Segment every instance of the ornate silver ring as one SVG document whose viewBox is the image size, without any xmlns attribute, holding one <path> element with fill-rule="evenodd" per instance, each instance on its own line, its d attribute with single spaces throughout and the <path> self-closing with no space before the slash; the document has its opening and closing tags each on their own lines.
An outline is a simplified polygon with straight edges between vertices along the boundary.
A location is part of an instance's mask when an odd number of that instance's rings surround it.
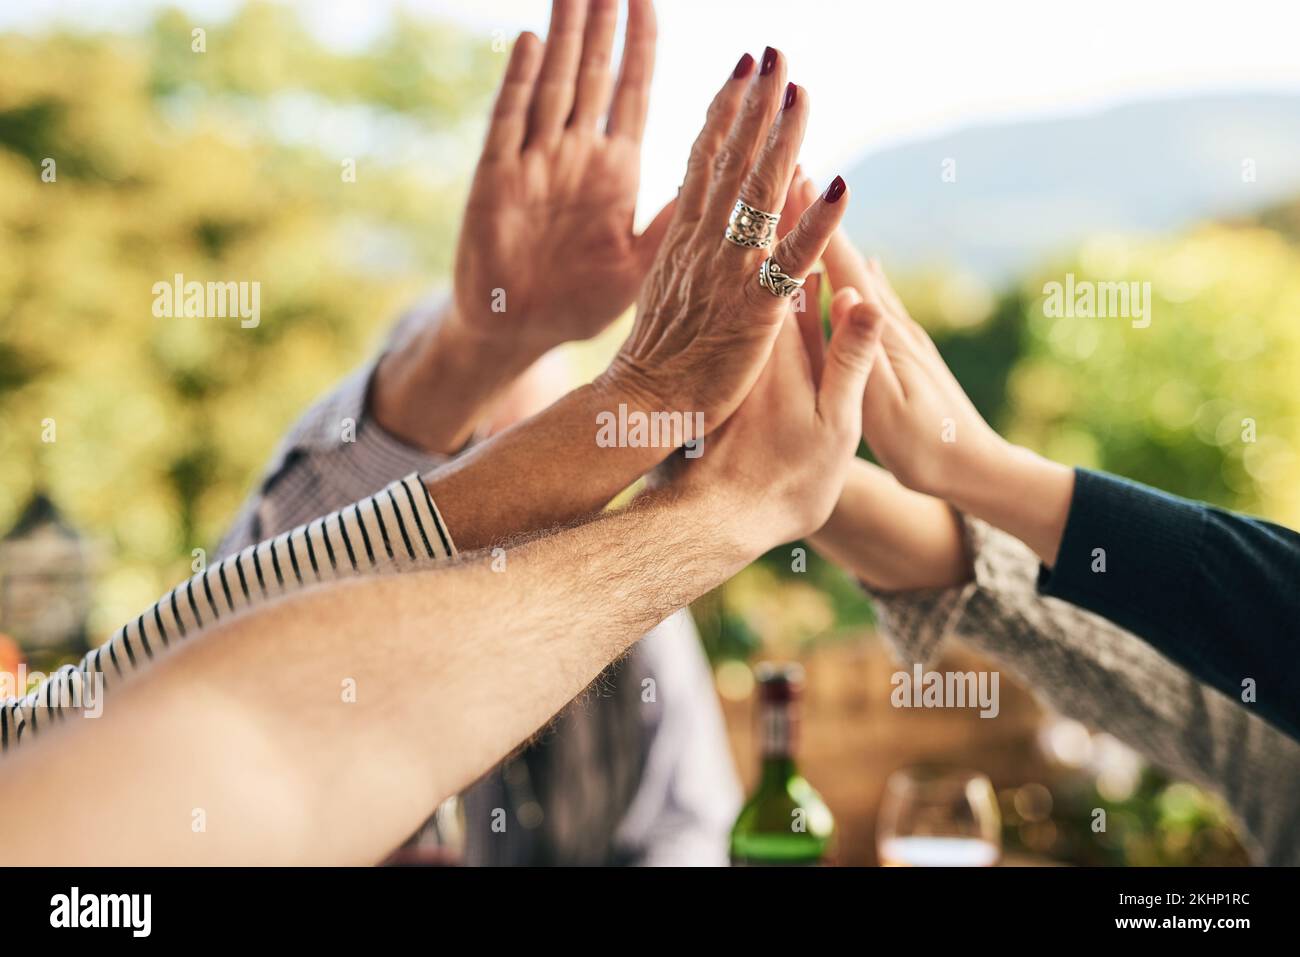
<svg viewBox="0 0 1300 957">
<path fill-rule="evenodd" d="M 764 260 L 759 269 L 759 281 L 761 286 L 777 297 L 787 297 L 791 296 L 804 285 L 805 280 L 792 277 L 783 271 L 773 257 L 769 256 Z"/>
<path fill-rule="evenodd" d="M 762 211 L 738 199 L 733 208 L 725 234 L 726 239 L 736 245 L 747 248 L 769 248 L 775 239 L 780 215 Z"/>
</svg>

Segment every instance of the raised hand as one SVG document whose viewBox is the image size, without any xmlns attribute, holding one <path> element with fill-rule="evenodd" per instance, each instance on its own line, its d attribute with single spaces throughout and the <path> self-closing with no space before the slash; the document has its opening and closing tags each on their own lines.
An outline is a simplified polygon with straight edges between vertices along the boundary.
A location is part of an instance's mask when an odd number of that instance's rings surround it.
<svg viewBox="0 0 1300 957">
<path fill-rule="evenodd" d="M 618 13 L 618 0 L 555 0 L 547 44 L 526 32 L 516 42 L 500 88 L 457 245 L 452 297 L 384 356 L 371 383 L 368 411 L 383 429 L 409 444 L 435 454 L 458 451 L 485 421 L 514 380 L 553 345 L 596 334 L 631 304 L 670 219 L 666 208 L 639 237 L 633 231 L 640 148 L 654 58 L 655 24 L 651 0 L 629 0 L 627 31 L 619 80 L 613 84 L 608 65 Z"/>
<path fill-rule="evenodd" d="M 645 411 L 672 410 L 703 414 L 706 431 L 721 425 L 751 389 L 791 308 L 788 300 L 759 285 L 759 268 L 770 251 L 738 246 L 724 237 L 732 209 L 738 198 L 761 210 L 778 210 L 786 197 L 808 116 L 807 93 L 785 79 L 785 63 L 778 51 L 768 47 L 758 65 L 747 53 L 713 101 L 703 128 L 694 145 L 672 220 L 640 295 L 635 327 L 604 378 L 615 385 L 614 394 L 631 394 Z M 847 206 L 844 182 L 838 176 L 819 200 L 811 204 L 796 226 L 776 244 L 772 256 L 786 274 L 799 279 L 812 270 Z"/>
<path fill-rule="evenodd" d="M 880 360 L 865 392 L 862 433 L 876 455 L 904 486 L 948 501 L 959 510 L 990 522 L 1024 541 L 1050 566 L 1055 560 L 1073 492 L 1073 471 L 1004 440 L 986 423 L 947 366 L 929 335 L 911 318 L 877 261 L 866 262 L 839 231 L 827 245 L 824 260 L 839 306 L 860 304 L 883 317 Z M 810 184 L 798 184 L 805 199 L 814 192 Z"/>
<path fill-rule="evenodd" d="M 823 257 L 829 281 L 842 308 L 859 304 L 882 315 L 882 357 L 866 393 L 863 415 L 863 436 L 879 460 L 907 487 L 941 497 L 951 497 L 953 482 L 982 471 L 992 457 L 1002 453 L 1006 444 L 981 417 L 941 357 L 931 338 L 907 311 L 877 261 L 864 259 L 841 229 L 829 241 Z M 800 182 L 791 187 L 806 203 L 816 191 L 810 182 Z"/>
<path fill-rule="evenodd" d="M 633 234 L 640 156 L 655 50 L 655 18 L 651 0 L 629 0 L 625 44 L 619 79 L 613 83 L 609 67 L 618 13 L 618 0 L 554 0 L 546 44 L 529 32 L 519 35 L 498 94 L 483 150 L 473 181 L 457 250 L 454 282 L 455 322 L 513 352 L 523 349 L 533 358 L 559 343 L 593 336 L 631 305 L 667 226 L 671 210 L 666 207 L 641 235 Z"/>
<path fill-rule="evenodd" d="M 832 336 L 829 348 L 824 350 L 815 275 L 810 282 L 805 310 L 782 323 L 770 357 L 754 387 L 737 410 L 711 438 L 705 455 L 682 468 L 678 481 L 685 489 L 713 488 L 730 497 L 723 507 L 743 508 L 748 518 L 763 530 L 768 546 L 803 537 L 822 527 L 839 498 L 859 440 L 863 396 L 878 350 L 881 329 L 880 314 L 864 305 L 837 298 L 832 311 Z"/>
</svg>

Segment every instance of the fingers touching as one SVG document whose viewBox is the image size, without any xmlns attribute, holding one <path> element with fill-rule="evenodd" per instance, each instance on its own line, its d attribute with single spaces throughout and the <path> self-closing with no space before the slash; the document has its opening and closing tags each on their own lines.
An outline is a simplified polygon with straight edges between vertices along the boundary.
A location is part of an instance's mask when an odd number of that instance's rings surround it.
<svg viewBox="0 0 1300 957">
<path fill-rule="evenodd" d="M 787 274 L 798 277 L 804 276 L 811 271 L 822 256 L 843 218 L 847 203 L 848 189 L 843 179 L 837 175 L 829 186 L 805 211 L 791 231 L 777 243 L 773 253 L 775 260 Z"/>
<path fill-rule="evenodd" d="M 835 289 L 852 287 L 862 290 L 872 284 L 871 274 L 868 264 L 843 231 L 837 230 L 828 243 L 823 256 L 828 278 Z M 807 188 L 812 190 L 810 183 Z"/>
<path fill-rule="evenodd" d="M 942 364 L 944 363 L 932 337 L 909 313 L 877 259 L 873 258 L 868 263 L 874 286 L 887 312 L 894 318 L 901 331 L 919 351 Z"/>
<path fill-rule="evenodd" d="M 856 302 L 841 301 L 839 310 L 832 308 L 832 335 L 826 356 L 826 363 L 820 387 L 818 404 L 821 414 L 856 435 L 860 433 L 864 393 L 879 352 L 884 316 L 877 300 L 868 299 Z"/>
<path fill-rule="evenodd" d="M 842 287 L 835 292 L 831 305 L 831 323 L 833 329 L 842 328 L 849 320 L 854 309 L 864 303 L 869 311 L 880 317 L 880 348 L 877 353 L 868 390 L 885 390 L 888 395 L 901 394 L 901 390 L 889 362 L 886 340 L 890 324 L 887 311 L 869 287 L 865 298 L 855 287 Z"/>
<path fill-rule="evenodd" d="M 809 363 L 812 379 L 815 386 L 820 383 L 825 359 L 825 348 L 821 314 L 821 274 L 815 273 L 808 277 L 801 295 L 795 297 L 794 306 L 794 315 Z"/>
<path fill-rule="evenodd" d="M 828 241 L 823 256 L 828 278 L 835 290 L 855 289 L 864 294 L 869 292 L 878 298 L 888 319 L 884 329 L 884 341 L 887 351 L 892 349 L 896 354 L 915 350 L 934 359 L 939 359 L 938 350 L 928 333 L 911 317 L 877 259 L 865 259 L 842 230 L 837 229 Z"/>
</svg>

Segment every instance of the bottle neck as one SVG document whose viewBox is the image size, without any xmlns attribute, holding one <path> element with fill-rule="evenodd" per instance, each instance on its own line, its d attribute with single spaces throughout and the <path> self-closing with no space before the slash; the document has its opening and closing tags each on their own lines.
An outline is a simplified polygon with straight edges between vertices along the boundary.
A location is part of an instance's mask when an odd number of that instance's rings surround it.
<svg viewBox="0 0 1300 957">
<path fill-rule="evenodd" d="M 799 720 L 799 710 L 796 701 L 785 700 L 781 701 L 765 701 L 761 703 L 759 718 L 761 769 L 761 781 L 764 786 L 771 784 L 782 784 L 797 773 L 796 761 L 798 748 Z"/>
</svg>

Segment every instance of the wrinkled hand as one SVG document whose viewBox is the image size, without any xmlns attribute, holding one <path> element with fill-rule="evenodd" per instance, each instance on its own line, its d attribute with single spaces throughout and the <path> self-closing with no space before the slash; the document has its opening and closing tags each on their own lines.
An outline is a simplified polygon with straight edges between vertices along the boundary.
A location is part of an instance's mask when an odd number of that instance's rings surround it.
<svg viewBox="0 0 1300 957">
<path fill-rule="evenodd" d="M 692 152 L 671 224 L 640 295 L 635 327 L 604 377 L 616 384 L 616 395 L 631 394 L 644 409 L 703 413 L 706 432 L 722 424 L 750 391 L 790 310 L 790 300 L 774 296 L 758 284 L 758 270 L 768 251 L 738 247 L 723 237 L 736 197 L 762 210 L 778 209 L 787 194 L 808 116 L 807 94 L 786 81 L 784 59 L 769 47 L 758 70 L 747 54 L 716 96 Z M 774 258 L 788 274 L 802 278 L 814 267 L 846 207 L 844 182 L 837 177 L 823 197 L 811 204 L 798 223 L 775 247 Z"/>
<path fill-rule="evenodd" d="M 686 490 L 712 487 L 729 496 L 730 507 L 743 509 L 748 523 L 765 534 L 767 547 L 806 536 L 824 525 L 839 498 L 860 438 L 863 396 L 878 350 L 881 326 L 879 313 L 862 304 L 838 298 L 832 310 L 832 336 L 828 350 L 824 347 L 815 275 L 808 283 L 807 309 L 782 323 L 770 357 L 755 386 L 737 410 L 709 440 L 700 459 L 686 463 L 678 480 Z"/>
<path fill-rule="evenodd" d="M 866 262 L 840 230 L 829 242 L 824 257 L 828 277 L 836 292 L 834 303 L 852 306 L 860 303 L 882 315 L 882 356 L 865 394 L 862 434 L 881 463 L 909 488 L 950 500 L 959 484 L 988 472 L 991 462 L 1005 455 L 1007 443 L 987 425 L 947 366 L 929 335 L 908 313 L 877 261 Z M 813 191 L 810 183 L 802 187 L 807 197 Z"/>
<path fill-rule="evenodd" d="M 486 141 L 473 181 L 456 254 L 454 289 L 455 318 L 469 330 L 497 341 L 502 349 L 525 349 L 533 359 L 557 343 L 593 336 L 631 305 L 667 226 L 671 210 L 666 208 L 640 237 L 633 233 L 641 144 L 654 61 L 655 19 L 651 0 L 630 0 L 623 59 L 618 83 L 612 83 L 609 64 L 618 14 L 618 0 L 554 0 L 547 42 L 525 32 L 517 40 L 496 101 Z"/>
</svg>

